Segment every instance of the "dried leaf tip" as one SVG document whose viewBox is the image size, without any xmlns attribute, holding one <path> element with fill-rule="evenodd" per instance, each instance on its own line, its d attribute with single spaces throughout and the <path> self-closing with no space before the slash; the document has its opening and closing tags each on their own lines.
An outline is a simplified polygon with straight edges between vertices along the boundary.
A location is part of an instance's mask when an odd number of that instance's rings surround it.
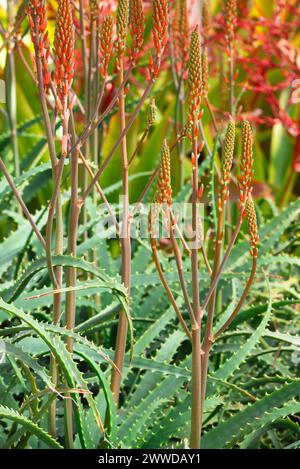
<svg viewBox="0 0 300 469">
<path fill-rule="evenodd" d="M 57 94 L 59 101 L 59 106 L 61 112 L 67 101 L 67 96 L 73 79 L 74 71 L 74 43 L 75 37 L 73 19 L 71 0 L 59 0 L 56 18 L 54 46 L 56 55 L 55 72 L 55 81 L 57 88 Z"/>
<path fill-rule="evenodd" d="M 245 211 L 246 209 L 246 216 L 249 234 L 250 236 L 250 243 L 251 251 L 250 249 L 251 256 L 256 258 L 258 255 L 258 243 L 259 239 L 258 232 L 257 219 L 256 215 L 255 208 L 251 194 L 249 194 L 247 199 L 246 206 Z"/>
<path fill-rule="evenodd" d="M 156 195 L 155 200 L 158 204 L 166 203 L 171 206 L 172 198 L 171 176 L 170 163 L 170 152 L 169 147 L 166 140 L 165 140 L 162 147 L 160 155 L 160 167 L 158 177 L 158 182 Z"/>
<path fill-rule="evenodd" d="M 197 26 L 191 36 L 189 57 L 188 72 L 189 101 L 189 112 L 193 120 L 197 112 L 201 102 L 202 82 L 201 50 L 201 40 L 199 30 Z"/>
<path fill-rule="evenodd" d="M 130 0 L 129 7 L 129 26 L 132 39 L 133 42 L 132 47 L 132 59 L 136 60 L 142 47 L 144 38 L 144 17 L 143 4 L 142 0 Z"/>
<path fill-rule="evenodd" d="M 116 24 L 117 34 L 117 38 L 118 58 L 123 57 L 125 50 L 125 46 L 128 27 L 129 19 L 129 0 L 119 0 L 118 4 L 117 13 L 117 20 Z"/>
<path fill-rule="evenodd" d="M 252 178 L 253 174 L 253 138 L 251 126 L 249 122 L 245 120 L 242 124 L 242 151 L 241 166 L 240 199 L 242 208 L 246 202 L 248 195 L 251 191 Z"/>
<path fill-rule="evenodd" d="M 109 63 L 112 55 L 113 43 L 113 34 L 114 20 L 112 16 L 106 15 L 103 19 L 100 28 L 99 37 L 100 59 L 101 63 L 100 64 L 100 73 L 103 79 L 106 77 Z"/>
</svg>

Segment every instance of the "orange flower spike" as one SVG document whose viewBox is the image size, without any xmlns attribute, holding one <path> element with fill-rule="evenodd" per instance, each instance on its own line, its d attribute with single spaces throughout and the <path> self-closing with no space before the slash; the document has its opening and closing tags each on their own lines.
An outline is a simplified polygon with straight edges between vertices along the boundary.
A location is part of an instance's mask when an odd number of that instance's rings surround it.
<svg viewBox="0 0 300 469">
<path fill-rule="evenodd" d="M 258 255 L 258 245 L 259 239 L 258 232 L 257 219 L 254 205 L 253 200 L 251 194 L 249 194 L 247 199 L 245 211 L 246 211 L 246 217 L 250 239 L 250 245 L 251 249 L 250 252 L 252 257 L 257 257 Z"/>
<path fill-rule="evenodd" d="M 48 63 L 50 55 L 50 47 L 48 34 L 47 27 L 47 18 L 45 4 L 45 0 L 32 0 L 28 2 L 27 9 L 27 13 L 29 20 L 29 25 L 32 41 L 38 47 L 39 55 L 41 60 L 43 72 L 43 84 L 46 91 L 47 91 L 51 80 L 51 75 L 48 69 Z"/>
<path fill-rule="evenodd" d="M 202 14 L 202 24 L 204 29 L 206 30 L 209 28 L 211 21 L 211 17 L 208 2 L 209 1 L 205 0 L 203 1 Z"/>
<path fill-rule="evenodd" d="M 69 90 L 71 86 L 74 74 L 74 44 L 75 38 L 71 0 L 59 0 L 56 18 L 54 46 L 56 55 L 55 72 L 55 81 L 57 88 L 57 95 L 60 102 L 59 103 L 63 110 L 66 103 Z"/>
<path fill-rule="evenodd" d="M 168 0 L 153 0 L 153 36 L 154 44 L 158 58 L 161 58 L 166 44 L 168 39 Z"/>
<path fill-rule="evenodd" d="M 208 59 L 206 47 L 203 52 L 201 57 L 202 73 L 202 94 L 205 99 L 208 97 L 208 77 L 209 73 L 208 64 Z"/>
<path fill-rule="evenodd" d="M 108 15 L 103 18 L 100 28 L 99 37 L 100 59 L 101 63 L 100 68 L 100 73 L 103 79 L 107 76 L 108 65 L 112 55 L 113 45 L 113 36 L 114 20 L 112 16 Z"/>
<path fill-rule="evenodd" d="M 160 157 L 160 167 L 158 175 L 158 183 L 157 187 L 156 198 L 155 197 L 156 202 L 161 204 L 164 203 L 171 205 L 172 199 L 171 175 L 170 162 L 170 152 L 169 147 L 166 140 L 165 140 L 162 147 Z"/>
<path fill-rule="evenodd" d="M 245 120 L 242 124 L 242 147 L 241 170 L 240 195 L 241 206 L 244 207 L 248 197 L 248 195 L 251 191 L 252 178 L 253 174 L 253 139 L 252 130 L 249 122 Z"/>
<path fill-rule="evenodd" d="M 134 62 L 137 58 L 142 47 L 144 38 L 144 17 L 143 4 L 142 0 L 130 0 L 129 7 L 129 28 L 133 43 L 132 52 L 132 59 Z"/>
<path fill-rule="evenodd" d="M 225 0 L 225 13 L 226 33 L 226 37 L 229 49 L 230 48 L 232 48 L 234 40 L 237 18 L 237 1 L 235 0 Z"/>
<path fill-rule="evenodd" d="M 189 98 L 189 120 L 197 120 L 198 109 L 201 103 L 202 85 L 202 77 L 201 54 L 201 40 L 199 31 L 197 26 L 191 36 L 189 57 L 188 76 Z"/>
<path fill-rule="evenodd" d="M 222 155 L 222 168 L 221 166 L 222 174 L 222 179 L 221 184 L 222 186 L 221 191 L 224 202 L 226 202 L 228 198 L 228 185 L 230 181 L 230 173 L 233 161 L 235 141 L 235 123 L 231 117 L 228 124 L 224 141 L 224 147 Z"/>
<path fill-rule="evenodd" d="M 118 58 L 124 57 L 126 41 L 129 19 L 129 0 L 119 0 L 118 4 L 117 13 L 117 20 L 116 24 L 117 34 L 117 42 Z"/>
<path fill-rule="evenodd" d="M 182 69 L 184 72 L 187 68 L 188 63 L 189 47 L 189 26 L 188 17 L 187 0 L 180 0 L 179 24 L 179 49 Z"/>
</svg>

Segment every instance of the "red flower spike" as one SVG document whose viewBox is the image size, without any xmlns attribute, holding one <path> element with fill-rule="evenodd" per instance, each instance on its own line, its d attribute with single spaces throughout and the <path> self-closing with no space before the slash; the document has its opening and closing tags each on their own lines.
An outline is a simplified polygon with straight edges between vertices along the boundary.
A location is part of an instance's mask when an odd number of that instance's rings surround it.
<svg viewBox="0 0 300 469">
<path fill-rule="evenodd" d="M 142 47 L 144 38 L 144 17 L 143 4 L 142 0 L 130 0 L 129 5 L 129 28 L 133 43 L 132 51 L 131 53 L 133 62 L 137 59 Z"/>
<path fill-rule="evenodd" d="M 49 43 L 47 27 L 47 17 L 46 13 L 45 0 L 32 0 L 28 2 L 26 11 L 29 19 L 29 25 L 31 36 L 32 42 L 38 46 L 39 52 L 39 56 L 41 60 L 42 64 L 43 74 L 43 84 L 46 91 L 47 91 L 49 86 L 51 77 L 50 72 L 48 72 L 48 62 L 50 54 L 50 50 Z"/>
<path fill-rule="evenodd" d="M 169 147 L 166 140 L 165 140 L 162 147 L 160 157 L 160 167 L 158 177 L 157 189 L 155 198 L 156 202 L 160 204 L 165 203 L 171 205 L 172 199 L 171 175 L 170 162 L 170 152 Z"/>
<path fill-rule="evenodd" d="M 242 147 L 241 170 L 240 195 L 240 200 L 244 206 L 246 201 L 251 190 L 252 179 L 253 171 L 253 151 L 252 149 L 253 145 L 253 141 L 252 130 L 249 121 L 243 121 L 242 128 Z"/>
<path fill-rule="evenodd" d="M 112 55 L 113 43 L 113 34 L 114 20 L 112 16 L 106 15 L 103 19 L 100 28 L 99 34 L 100 62 L 100 73 L 103 79 L 106 77 L 109 63 Z"/>
<path fill-rule="evenodd" d="M 161 57 L 168 39 L 168 0 L 153 0 L 153 40 L 157 55 L 158 58 L 162 58 Z"/>
<path fill-rule="evenodd" d="M 75 38 L 71 0 L 59 0 L 56 18 L 54 45 L 56 55 L 55 81 L 57 88 L 57 95 L 63 108 L 66 104 L 68 92 L 72 83 L 74 72 L 74 42 Z"/>
</svg>

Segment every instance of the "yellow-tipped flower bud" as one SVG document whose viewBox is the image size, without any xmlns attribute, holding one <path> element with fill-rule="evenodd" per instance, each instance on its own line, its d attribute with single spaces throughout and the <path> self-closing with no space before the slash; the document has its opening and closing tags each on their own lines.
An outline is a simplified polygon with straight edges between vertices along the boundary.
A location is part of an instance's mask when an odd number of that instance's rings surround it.
<svg viewBox="0 0 300 469">
<path fill-rule="evenodd" d="M 117 34 L 117 38 L 118 56 L 119 58 L 123 56 L 125 51 L 126 38 L 127 34 L 129 18 L 129 0 L 119 0 L 118 4 L 117 13 L 117 19 L 116 26 Z"/>
<path fill-rule="evenodd" d="M 156 121 L 157 117 L 157 109 L 156 105 L 155 100 L 153 97 L 150 102 L 150 105 L 148 109 L 147 120 L 147 128 L 148 130 L 153 126 Z"/>
<path fill-rule="evenodd" d="M 202 54 L 202 94 L 204 98 L 207 98 L 208 96 L 208 76 L 209 72 L 208 65 L 208 60 L 207 51 L 205 47 L 204 50 Z"/>
<path fill-rule="evenodd" d="M 170 152 L 169 147 L 166 140 L 165 140 L 162 147 L 160 157 L 160 167 L 158 175 L 158 180 L 156 196 L 155 198 L 156 202 L 160 204 L 165 203 L 171 205 L 172 197 L 171 177 L 170 162 Z"/>
<path fill-rule="evenodd" d="M 189 112 L 191 116 L 195 116 L 198 111 L 201 102 L 202 80 L 201 53 L 201 42 L 200 35 L 199 31 L 197 27 L 193 32 L 191 36 L 189 57 L 188 72 L 189 101 Z"/>
<path fill-rule="evenodd" d="M 246 216 L 250 238 L 250 244 L 251 248 L 250 252 L 252 257 L 257 257 L 258 255 L 258 243 L 259 239 L 258 232 L 257 219 L 254 205 L 253 200 L 251 194 L 249 194 L 246 203 Z"/>
<path fill-rule="evenodd" d="M 244 205 L 251 190 L 252 179 L 253 173 L 253 149 L 252 151 L 253 143 L 253 138 L 251 126 L 249 122 L 245 120 L 242 125 L 242 147 L 241 170 L 240 197 L 241 204 Z"/>
</svg>

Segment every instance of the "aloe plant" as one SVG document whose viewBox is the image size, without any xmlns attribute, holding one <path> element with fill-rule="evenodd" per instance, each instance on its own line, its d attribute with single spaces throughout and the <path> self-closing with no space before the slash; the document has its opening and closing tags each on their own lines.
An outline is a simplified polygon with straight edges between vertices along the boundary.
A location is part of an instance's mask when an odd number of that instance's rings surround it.
<svg viewBox="0 0 300 469">
<path fill-rule="evenodd" d="M 1 66 L 9 79 L 6 105 L 1 107 L 0 166 L 0 444 L 2 448 L 100 449 L 139 448 L 299 448 L 299 286 L 299 221 L 300 205 L 293 174 L 277 198 L 276 191 L 281 169 L 295 159 L 298 138 L 293 123 L 299 117 L 293 106 L 290 117 L 280 111 L 280 124 L 272 120 L 277 101 L 272 94 L 281 82 L 275 73 L 264 105 L 257 110 L 252 77 L 244 78 L 254 46 L 247 43 L 247 34 L 257 22 L 259 32 L 274 24 L 262 0 L 250 12 L 243 1 L 201 2 L 202 11 L 191 10 L 188 1 L 153 0 L 150 4 L 138 0 L 103 2 L 78 2 L 78 9 L 68 0 L 60 0 L 52 13 L 52 4 L 43 0 L 9 3 L 8 11 L 0 11 L 0 47 L 6 57 Z M 291 6 L 275 6 L 276 35 L 299 18 Z M 191 217 L 182 224 L 176 208 L 190 210 Z M 275 163 L 287 139 L 277 175 Z M 296 46 L 291 37 L 290 52 Z"/>
</svg>

